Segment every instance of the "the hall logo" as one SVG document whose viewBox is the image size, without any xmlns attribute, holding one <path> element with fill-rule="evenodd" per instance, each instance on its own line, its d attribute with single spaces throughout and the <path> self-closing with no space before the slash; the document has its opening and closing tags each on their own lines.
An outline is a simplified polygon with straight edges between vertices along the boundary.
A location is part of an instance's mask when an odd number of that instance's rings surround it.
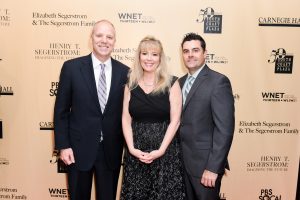
<svg viewBox="0 0 300 200">
<path fill-rule="evenodd" d="M 222 15 L 219 13 L 215 12 L 213 8 L 209 7 L 205 8 L 207 9 L 201 9 L 199 13 L 198 17 L 196 20 L 197 23 L 204 23 L 204 33 L 218 33 L 218 34 L 222 33 Z"/>
<path fill-rule="evenodd" d="M 10 13 L 9 9 L 4 8 L 0 8 L 0 26 L 9 26 L 10 24 L 11 19 L 10 14 Z"/>
<path fill-rule="evenodd" d="M 0 97 L 3 95 L 13 95 L 13 93 L 14 95 L 13 90 L 11 86 L 4 86 L 0 85 Z"/>
<path fill-rule="evenodd" d="M 283 196 L 276 194 L 274 194 L 272 189 L 261 189 L 259 197 L 259 200 L 282 200 L 281 196 L 282 197 Z"/>
<path fill-rule="evenodd" d="M 57 95 L 57 91 L 59 82 L 51 82 L 50 88 L 49 91 L 49 96 L 51 96 L 52 97 Z"/>
<path fill-rule="evenodd" d="M 281 27 L 300 27 L 300 18 L 294 17 L 259 17 L 258 20 L 258 25 L 261 26 Z"/>
<path fill-rule="evenodd" d="M 276 50 L 272 50 L 270 56 L 268 60 L 268 63 L 275 63 L 275 71 L 273 72 L 277 73 L 290 74 L 292 73 L 293 65 L 293 60 L 294 56 L 292 54 L 285 52 L 287 51 L 283 48 L 279 48 Z"/>
<path fill-rule="evenodd" d="M 52 154 L 52 157 L 50 161 L 51 164 L 56 164 L 57 166 L 57 173 L 67 173 L 67 167 L 60 158 L 59 152 L 58 150 L 54 150 Z"/>
<path fill-rule="evenodd" d="M 68 198 L 69 196 L 69 190 L 64 188 L 49 188 L 48 191 L 49 189 L 49 193 L 51 197 L 56 198 Z"/>
<path fill-rule="evenodd" d="M 54 130 L 54 123 L 52 122 L 40 122 L 39 124 L 40 130 Z"/>
<path fill-rule="evenodd" d="M 119 21 L 122 23 L 140 23 L 145 24 L 143 23 L 149 24 L 156 23 L 156 22 L 155 18 L 151 16 L 147 16 L 140 12 L 119 12 L 118 15 Z"/>
<path fill-rule="evenodd" d="M 70 43 L 58 42 L 60 43 L 55 42 L 51 42 L 45 47 L 39 47 L 33 50 L 35 60 L 68 60 L 77 57 L 81 55 L 80 49 L 80 45 L 76 43 Z"/>
<path fill-rule="evenodd" d="M 292 103 L 297 102 L 297 98 L 296 96 L 292 94 L 288 94 L 283 92 L 261 92 L 262 98 L 263 101 L 270 102 L 287 102 Z"/>
</svg>

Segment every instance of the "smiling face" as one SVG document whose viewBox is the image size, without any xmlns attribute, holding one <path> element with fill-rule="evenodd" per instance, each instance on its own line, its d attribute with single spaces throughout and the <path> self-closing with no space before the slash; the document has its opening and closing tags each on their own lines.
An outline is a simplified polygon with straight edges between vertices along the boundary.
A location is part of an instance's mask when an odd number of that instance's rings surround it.
<svg viewBox="0 0 300 200">
<path fill-rule="evenodd" d="M 110 22 L 106 21 L 101 21 L 97 23 L 96 23 L 93 29 L 92 35 L 91 36 L 92 40 L 93 52 L 96 57 L 101 61 L 104 62 L 110 57 L 114 47 L 116 39 L 115 36 L 115 30 L 113 26 Z"/>
<path fill-rule="evenodd" d="M 140 56 L 140 63 L 142 67 L 144 72 L 155 72 L 160 63 L 160 52 L 159 48 L 151 47 L 146 47 L 148 48 L 141 49 Z"/>
<path fill-rule="evenodd" d="M 186 67 L 189 71 L 191 75 L 192 74 L 202 67 L 202 66 L 205 62 L 206 54 L 206 50 L 203 49 L 199 40 L 192 40 L 188 41 L 185 41 L 182 46 L 182 50 L 183 60 Z"/>
</svg>

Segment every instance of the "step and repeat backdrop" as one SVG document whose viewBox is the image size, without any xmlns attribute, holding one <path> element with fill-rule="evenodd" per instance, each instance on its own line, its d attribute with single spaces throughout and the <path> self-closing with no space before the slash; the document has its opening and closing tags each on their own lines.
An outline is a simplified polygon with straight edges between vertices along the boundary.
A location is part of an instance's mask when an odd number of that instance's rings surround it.
<svg viewBox="0 0 300 200">
<path fill-rule="evenodd" d="M 14 0 L 3 0 L 0 4 L 0 199 L 52 200 L 56 199 L 63 200 L 68 199 L 65 168 L 58 159 L 58 152 L 54 150 L 53 129 L 53 110 L 61 66 L 65 60 L 89 54 L 91 52 L 90 33 L 95 22 L 101 19 L 108 19 L 114 24 L 117 32 L 117 42 L 113 54 L 114 58 L 132 67 L 134 54 L 141 39 L 147 35 L 153 35 L 162 41 L 171 71 L 175 75 L 180 77 L 186 73 L 181 57 L 180 44 L 185 33 L 194 32 L 201 34 L 206 39 L 208 52 L 206 62 L 213 69 L 227 75 L 231 80 L 235 99 L 236 115 L 235 135 L 229 157 L 231 168 L 224 177 L 220 195 L 222 200 L 294 200 L 296 195 L 300 147 L 299 139 L 300 119 L 300 91 L 299 87 L 300 67 L 300 1 L 296 0 L 277 1 L 269 0 L 247 0 L 243 1 L 225 0 L 166 0 L 162 1 L 156 0 L 149 1 L 139 0 L 116 0 L 112 1 L 94 0 L 83 1 L 69 0 L 20 1 Z"/>
</svg>

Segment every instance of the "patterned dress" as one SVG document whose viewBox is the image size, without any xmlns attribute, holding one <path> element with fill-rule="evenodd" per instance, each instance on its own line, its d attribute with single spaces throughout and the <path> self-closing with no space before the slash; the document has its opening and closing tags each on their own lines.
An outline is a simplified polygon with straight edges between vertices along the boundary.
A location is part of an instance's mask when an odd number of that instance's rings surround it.
<svg viewBox="0 0 300 200">
<path fill-rule="evenodd" d="M 176 135 L 163 156 L 155 160 L 150 164 L 143 163 L 129 153 L 128 149 L 125 150 L 124 161 L 124 170 L 121 196 L 121 200 L 180 200 L 185 199 L 185 195 L 183 174 L 181 156 L 181 149 L 178 135 Z M 132 90 L 129 105 L 129 111 L 132 118 L 133 141 L 135 148 L 148 152 L 159 149 L 167 129 L 170 119 L 170 110 L 169 93 L 167 92 L 153 95 L 145 93 L 138 85 L 136 88 Z M 173 85 L 176 79 L 173 79 Z"/>
</svg>

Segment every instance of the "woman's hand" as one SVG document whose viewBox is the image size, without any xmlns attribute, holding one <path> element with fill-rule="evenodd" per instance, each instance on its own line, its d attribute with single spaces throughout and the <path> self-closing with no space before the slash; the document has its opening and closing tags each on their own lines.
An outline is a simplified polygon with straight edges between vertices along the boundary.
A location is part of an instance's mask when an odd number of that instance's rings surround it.
<svg viewBox="0 0 300 200">
<path fill-rule="evenodd" d="M 148 153 L 149 155 L 149 153 L 141 151 L 141 150 L 134 148 L 130 149 L 129 150 L 130 154 L 132 154 L 132 155 L 140 160 L 143 160 Z"/>
<path fill-rule="evenodd" d="M 165 151 L 164 151 L 160 149 L 158 150 L 154 150 L 149 153 L 146 153 L 140 160 L 145 163 L 148 164 L 152 163 L 154 160 L 164 155 Z"/>
</svg>

